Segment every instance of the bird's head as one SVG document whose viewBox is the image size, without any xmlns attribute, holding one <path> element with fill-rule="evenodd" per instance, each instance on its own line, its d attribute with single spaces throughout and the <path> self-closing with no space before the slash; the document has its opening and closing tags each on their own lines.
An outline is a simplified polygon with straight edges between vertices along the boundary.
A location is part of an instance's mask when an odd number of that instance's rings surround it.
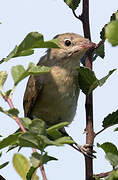
<svg viewBox="0 0 118 180">
<path fill-rule="evenodd" d="M 57 39 L 57 43 L 60 48 L 53 48 L 49 50 L 50 58 L 50 60 L 52 60 L 54 64 L 54 65 L 58 65 L 66 67 L 69 66 L 73 67 L 79 65 L 81 59 L 88 49 L 94 48 L 95 46 L 95 44 L 91 42 L 87 39 L 83 37 L 78 34 L 72 33 L 65 33 L 56 36 L 55 39 Z"/>
</svg>

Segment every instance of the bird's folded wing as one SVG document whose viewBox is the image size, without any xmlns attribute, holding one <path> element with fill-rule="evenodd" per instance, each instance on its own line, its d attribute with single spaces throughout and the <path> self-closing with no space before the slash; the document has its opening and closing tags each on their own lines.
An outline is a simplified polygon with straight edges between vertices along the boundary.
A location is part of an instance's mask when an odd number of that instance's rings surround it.
<svg viewBox="0 0 118 180">
<path fill-rule="evenodd" d="M 39 94 L 42 88 L 42 84 L 38 81 L 36 81 L 35 76 L 30 76 L 29 80 L 28 81 L 24 96 L 23 102 L 24 112 L 25 117 L 30 117 L 31 111 L 32 111 L 32 107 L 33 107 L 36 101 L 37 97 Z"/>
</svg>

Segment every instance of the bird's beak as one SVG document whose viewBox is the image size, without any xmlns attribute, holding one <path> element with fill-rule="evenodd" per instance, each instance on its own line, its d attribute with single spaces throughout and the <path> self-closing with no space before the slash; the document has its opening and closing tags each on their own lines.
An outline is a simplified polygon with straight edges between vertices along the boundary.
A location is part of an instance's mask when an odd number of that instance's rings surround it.
<svg viewBox="0 0 118 180">
<path fill-rule="evenodd" d="M 80 49 L 95 49 L 96 48 L 96 44 L 92 42 L 88 41 L 90 40 L 86 40 L 82 42 L 79 46 Z"/>
</svg>

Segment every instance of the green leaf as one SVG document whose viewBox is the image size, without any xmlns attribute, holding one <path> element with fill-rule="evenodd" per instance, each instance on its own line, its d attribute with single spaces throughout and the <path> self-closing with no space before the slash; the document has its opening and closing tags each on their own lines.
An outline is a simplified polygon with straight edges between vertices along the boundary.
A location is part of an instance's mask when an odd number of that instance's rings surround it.
<svg viewBox="0 0 118 180">
<path fill-rule="evenodd" d="M 0 158 L 2 156 L 2 152 L 0 152 Z"/>
<path fill-rule="evenodd" d="M 69 136 L 64 136 L 66 137 L 62 137 L 60 138 L 55 140 L 54 142 L 56 146 L 60 146 L 66 144 L 72 144 L 76 142 Z"/>
<path fill-rule="evenodd" d="M 97 146 L 103 149 L 106 155 L 106 159 L 109 160 L 110 164 L 115 167 L 116 166 L 118 165 L 118 152 L 117 147 L 113 144 L 109 142 L 106 142 L 104 143 L 100 145 L 101 144 L 97 144 Z"/>
<path fill-rule="evenodd" d="M 16 144 L 18 140 L 18 138 L 21 134 L 21 132 L 20 132 L 10 135 L 2 140 L 1 142 L 0 140 L 0 149 L 2 149 L 9 146 L 10 145 Z"/>
<path fill-rule="evenodd" d="M 117 12 L 116 11 L 115 16 L 116 20 L 118 20 L 118 9 Z"/>
<path fill-rule="evenodd" d="M 48 41 L 44 41 L 43 36 L 43 35 L 37 32 L 32 32 L 28 34 L 24 39 L 19 46 L 16 46 L 13 50 L 7 57 L 2 59 L 0 62 L 0 63 L 4 63 L 2 62 L 7 61 L 11 59 L 11 58 L 23 56 L 28 56 L 33 54 L 34 52 L 34 48 L 59 48 L 58 41 L 59 40 L 55 39 Z"/>
<path fill-rule="evenodd" d="M 118 110 L 114 112 L 105 117 L 103 121 L 103 125 L 101 125 L 105 128 L 112 126 L 116 124 L 118 124 Z"/>
<path fill-rule="evenodd" d="M 16 153 L 15 155 L 14 153 L 13 160 L 13 165 L 18 174 L 22 177 L 23 180 L 26 180 L 26 176 L 28 171 L 29 171 L 30 167 L 30 165 L 28 161 L 22 154 Z"/>
<path fill-rule="evenodd" d="M 19 145 L 23 147 L 30 147 L 35 148 L 39 148 L 39 142 L 34 135 L 28 132 L 27 132 L 23 134 L 19 137 Z"/>
<path fill-rule="evenodd" d="M 64 0 L 65 3 L 73 10 L 75 10 L 79 5 L 81 1 L 82 0 Z"/>
<path fill-rule="evenodd" d="M 16 144 L 10 145 L 7 151 L 8 152 L 12 150 L 13 149 L 18 147 L 18 143 Z"/>
<path fill-rule="evenodd" d="M 23 125 L 26 129 L 28 129 L 30 124 L 32 123 L 32 120 L 26 117 L 27 118 L 20 118 L 20 120 Z"/>
<path fill-rule="evenodd" d="M 19 113 L 18 109 L 14 108 L 12 108 L 7 111 L 8 113 L 9 114 L 13 116 L 17 116 Z"/>
<path fill-rule="evenodd" d="M 110 71 L 109 71 L 108 75 L 107 75 L 101 79 L 97 81 L 99 82 L 99 86 L 102 86 L 110 76 L 110 74 L 111 76 L 113 72 L 117 70 L 118 69 L 114 69 Z"/>
<path fill-rule="evenodd" d="M 29 33 L 21 43 L 18 48 L 18 49 L 17 53 L 19 54 L 23 51 L 24 51 L 35 48 L 51 48 L 55 47 L 53 48 L 58 48 L 57 41 L 55 40 L 52 41 L 51 39 L 51 42 L 49 41 L 44 42 L 44 40 L 43 35 L 37 32 L 32 32 L 30 33 Z"/>
<path fill-rule="evenodd" d="M 8 161 L 0 165 L 0 169 L 1 169 L 8 165 L 9 162 Z"/>
<path fill-rule="evenodd" d="M 115 170 L 111 172 L 108 178 L 105 178 L 105 180 L 117 180 L 118 178 L 118 170 Z"/>
<path fill-rule="evenodd" d="M 95 75 L 94 72 L 89 69 L 85 67 L 80 67 L 78 70 L 79 74 L 78 75 L 80 90 L 81 89 L 83 93 L 88 94 L 90 94 L 92 90 L 94 90 L 98 85 L 98 80 Z"/>
<path fill-rule="evenodd" d="M 47 129 L 47 133 L 48 133 L 53 130 L 60 129 L 64 127 L 69 125 L 71 123 L 67 122 L 63 122 L 59 123 L 50 127 Z"/>
<path fill-rule="evenodd" d="M 36 137 L 39 143 L 39 148 L 43 151 L 45 147 L 52 145 L 57 145 L 54 143 L 55 142 L 51 140 L 47 137 L 43 135 L 37 135 Z"/>
<path fill-rule="evenodd" d="M 114 71 L 116 71 L 116 69 L 114 69 L 110 71 L 109 71 L 108 75 L 107 75 L 101 79 L 99 80 L 97 79 L 94 73 L 94 72 L 89 69 L 85 67 L 80 67 L 78 70 L 79 73 L 78 74 L 79 84 L 80 88 L 84 94 L 85 93 L 87 95 L 91 93 L 97 86 L 102 86 Z"/>
<path fill-rule="evenodd" d="M 47 162 L 54 160 L 59 160 L 56 158 L 48 155 L 47 152 L 43 154 L 40 154 L 36 152 L 32 154 L 31 159 L 30 157 L 33 166 L 35 167 L 39 167 L 39 165 L 47 164 Z"/>
<path fill-rule="evenodd" d="M 104 44 L 104 42 L 102 45 L 97 48 L 94 52 L 96 55 L 102 57 L 100 58 L 104 58 L 105 54 L 105 50 L 103 49 L 105 49 Z"/>
<path fill-rule="evenodd" d="M 96 180 L 101 180 L 98 176 L 94 175 L 93 174 L 93 178 Z"/>
<path fill-rule="evenodd" d="M 59 123 L 57 124 L 52 126 L 46 130 L 47 134 L 48 134 L 50 138 L 51 136 L 54 140 L 61 137 L 62 135 L 62 133 L 58 131 L 60 129 L 70 124 L 69 122 L 61 122 L 63 123 Z"/>
<path fill-rule="evenodd" d="M 15 46 L 15 47 L 7 57 L 2 59 L 1 62 L 1 63 L 5 61 L 6 62 L 10 60 L 11 58 L 15 57 L 16 54 L 18 49 L 18 46 Z"/>
<path fill-rule="evenodd" d="M 23 66 L 21 65 L 16 65 L 18 66 L 13 66 L 11 70 L 12 75 L 14 82 L 15 86 L 16 85 L 20 82 L 21 79 L 22 81 L 22 77 L 25 73 L 25 70 Z M 25 77 L 24 76 L 24 78 L 25 78 Z"/>
<path fill-rule="evenodd" d="M 0 74 L 0 88 L 2 89 L 4 84 L 6 80 L 8 75 L 6 71 L 1 71 Z"/>
<path fill-rule="evenodd" d="M 100 37 L 103 41 L 104 40 L 106 39 L 105 32 L 105 26 L 106 28 L 107 24 L 105 24 L 100 33 Z"/>
<path fill-rule="evenodd" d="M 40 154 L 37 152 L 34 153 L 33 152 L 31 158 L 30 156 L 30 161 L 33 167 L 35 168 L 39 167 L 40 163 L 41 154 Z M 35 153 L 40 155 L 40 158 L 38 157 L 39 158 L 35 157 L 36 156 Z"/>
<path fill-rule="evenodd" d="M 118 155 L 118 151 L 116 146 L 113 144 L 109 142 L 106 142 L 102 144 L 100 145 L 101 144 L 97 144 L 97 146 L 103 149 L 105 153 L 109 153 L 107 152 L 112 153 Z"/>
<path fill-rule="evenodd" d="M 118 20 L 118 11 L 114 13 L 113 13 L 110 19 L 110 21 L 114 20 Z"/>
<path fill-rule="evenodd" d="M 38 134 L 31 131 L 28 132 L 27 132 L 23 134 L 19 137 L 19 146 L 25 147 L 29 147 L 36 148 L 42 151 L 44 151 L 44 148 L 51 145 L 62 145 L 56 142 L 55 144 L 55 142 L 51 140 L 47 137 L 43 135 Z"/>
<path fill-rule="evenodd" d="M 111 153 L 107 153 L 106 155 L 106 159 L 110 162 L 110 164 L 114 167 L 118 166 L 118 154 Z"/>
<path fill-rule="evenodd" d="M 37 135 L 46 135 L 46 125 L 44 121 L 40 119 L 36 118 L 38 119 L 34 119 L 30 125 L 29 123 L 29 131 L 34 134 Z"/>
<path fill-rule="evenodd" d="M 3 110 L 2 106 L 1 108 L 0 106 L 0 111 L 5 114 L 11 117 L 12 116 L 17 116 L 19 113 L 18 109 L 14 108 L 12 108 L 8 110 Z"/>
<path fill-rule="evenodd" d="M 105 35 L 108 40 L 112 45 L 113 46 L 114 46 L 118 45 L 118 32 L 117 34 L 118 30 L 118 20 L 113 20 L 115 21 L 111 21 L 105 28 Z"/>
<path fill-rule="evenodd" d="M 35 173 L 38 167 L 34 168 L 36 167 L 30 167 L 30 168 L 26 176 L 26 179 L 29 180 L 39 180 L 39 177 L 35 174 L 37 173 Z"/>
<path fill-rule="evenodd" d="M 114 131 L 118 131 L 118 127 L 114 129 Z"/>
<path fill-rule="evenodd" d="M 55 140 L 63 136 L 61 132 L 59 130 L 55 129 L 56 130 L 52 130 L 48 132 L 47 133 L 48 137 L 53 140 Z"/>
<path fill-rule="evenodd" d="M 30 75 L 37 75 L 45 73 L 48 73 L 50 70 L 50 68 L 45 66 L 37 66 L 32 63 L 30 63 L 28 69 L 27 68 L 27 73 Z"/>
<path fill-rule="evenodd" d="M 106 28 L 108 24 L 105 24 L 100 33 L 100 38 L 103 40 L 107 39 L 106 38 Z M 114 20 L 118 20 L 118 10 L 115 14 L 114 12 L 110 18 L 110 22 L 112 22 Z"/>
<path fill-rule="evenodd" d="M 0 112 L 3 112 L 4 114 L 4 111 L 2 107 L 0 107 Z"/>
<path fill-rule="evenodd" d="M 32 63 L 31 62 L 26 70 L 25 70 L 23 66 L 21 65 L 13 66 L 11 71 L 14 82 L 15 87 L 19 82 L 25 78 L 30 75 L 38 75 L 43 73 L 47 73 L 51 70 L 50 69 L 49 67 L 41 66 L 43 67 L 39 66 L 36 66 Z"/>
<path fill-rule="evenodd" d="M 6 96 L 9 96 L 11 94 L 12 90 L 13 89 L 9 89 L 9 90 L 5 92 Z"/>
</svg>

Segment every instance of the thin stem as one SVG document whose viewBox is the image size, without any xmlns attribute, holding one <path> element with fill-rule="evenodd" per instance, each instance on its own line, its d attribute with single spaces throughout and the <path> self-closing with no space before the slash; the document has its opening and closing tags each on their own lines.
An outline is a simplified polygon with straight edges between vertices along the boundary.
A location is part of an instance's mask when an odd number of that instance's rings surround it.
<svg viewBox="0 0 118 180">
<path fill-rule="evenodd" d="M 93 121 L 93 97 L 92 92 L 91 94 L 86 96 L 85 108 L 86 112 L 86 132 L 87 130 L 86 137 L 86 143 L 89 144 L 93 144 L 94 138 Z M 81 16 L 78 17 L 75 13 L 73 10 L 73 12 L 74 16 L 79 19 L 81 20 L 83 26 L 84 36 L 84 37 L 89 39 L 90 41 L 91 39 L 90 27 L 89 20 L 89 0 L 83 0 L 83 5 L 82 12 Z M 85 157 L 86 174 L 86 180 L 93 180 L 93 160 L 91 158 Z M 85 62 L 85 66 L 92 70 L 92 51 L 88 52 Z M 92 151 L 92 148 L 89 149 Z"/>
<path fill-rule="evenodd" d="M 85 111 L 86 109 L 86 129 L 87 133 L 86 134 L 86 143 L 89 144 L 93 144 L 94 139 L 93 122 L 93 97 L 92 92 L 91 94 L 86 96 Z M 89 38 L 87 39 L 91 40 L 90 26 L 89 21 L 89 0 L 83 0 L 83 9 L 81 17 L 82 21 L 81 19 L 83 25 L 83 29 L 85 38 Z M 85 157 L 86 174 L 86 180 L 93 180 L 93 160 L 87 157 Z M 92 52 L 89 52 L 86 58 L 85 65 L 87 67 L 92 70 Z M 92 147 L 90 150 L 92 151 Z"/>
<path fill-rule="evenodd" d="M 4 57 L 1 61 L 0 59 L 0 63 L 1 65 L 4 61 Z"/>
<path fill-rule="evenodd" d="M 43 180 L 47 180 L 46 174 L 44 169 L 43 165 L 41 165 L 39 166 L 43 179 Z M 36 150 L 37 149 L 33 148 L 33 152 L 36 152 Z"/>
<path fill-rule="evenodd" d="M 77 16 L 74 10 L 72 9 L 73 14 L 77 19 L 81 20 L 81 16 Z"/>
<path fill-rule="evenodd" d="M 40 165 L 40 169 L 42 174 L 43 180 L 47 180 L 46 174 L 43 166 L 44 165 Z"/>
<path fill-rule="evenodd" d="M 102 129 L 96 133 L 95 132 L 95 137 L 105 130 L 107 128 L 104 128 Z"/>
<path fill-rule="evenodd" d="M 114 171 L 109 171 L 107 172 L 94 175 L 98 177 L 100 178 L 103 178 L 108 176 Z"/>
<path fill-rule="evenodd" d="M 0 175 L 0 180 L 7 180 L 4 178 L 2 178 L 4 177 Z"/>
<path fill-rule="evenodd" d="M 14 118 L 17 123 L 21 129 L 25 134 L 26 130 L 20 120 L 17 116 L 14 116 Z M 5 98 L 5 99 L 9 105 L 10 108 L 14 108 L 14 106 L 12 102 L 11 98 L 7 97 L 9 98 Z"/>
<path fill-rule="evenodd" d="M 102 45 L 103 43 L 104 45 L 105 40 L 101 40 L 96 46 L 95 49 L 96 49 Z"/>
<path fill-rule="evenodd" d="M 85 38 L 89 38 L 91 40 L 90 26 L 89 23 L 89 0 L 83 0 L 83 8 L 81 16 L 81 20 L 83 25 L 83 29 Z"/>
</svg>

